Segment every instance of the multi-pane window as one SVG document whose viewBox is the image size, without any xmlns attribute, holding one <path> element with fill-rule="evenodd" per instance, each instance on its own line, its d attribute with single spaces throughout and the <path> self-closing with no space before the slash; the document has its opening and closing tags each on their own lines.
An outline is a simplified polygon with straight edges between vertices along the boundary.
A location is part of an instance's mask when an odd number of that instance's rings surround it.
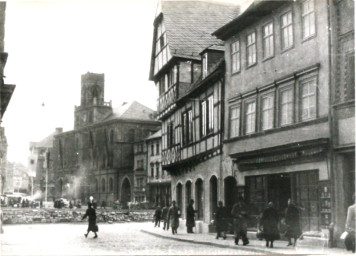
<svg viewBox="0 0 356 256">
<path fill-rule="evenodd" d="M 207 76 L 208 72 L 208 68 L 207 57 L 207 53 L 205 53 L 202 57 L 202 77 L 203 79 Z"/>
<path fill-rule="evenodd" d="M 177 83 L 177 81 L 178 69 L 176 65 L 170 70 L 169 75 L 169 86 L 171 86 Z"/>
<path fill-rule="evenodd" d="M 287 88 L 289 89 L 282 90 L 280 94 L 280 122 L 281 126 L 291 124 L 293 121 L 293 89 L 291 88 Z"/>
<path fill-rule="evenodd" d="M 154 144 L 151 144 L 151 156 L 155 155 L 154 154 Z"/>
<path fill-rule="evenodd" d="M 167 146 L 170 147 L 174 145 L 175 141 L 174 126 L 174 122 L 169 122 L 167 126 Z"/>
<path fill-rule="evenodd" d="M 251 101 L 246 103 L 245 121 L 245 127 L 246 134 L 252 133 L 255 132 L 256 111 L 256 103 L 255 101 Z"/>
<path fill-rule="evenodd" d="M 309 37 L 314 35 L 316 33 L 315 16 L 315 11 L 314 0 L 307 0 L 302 3 L 302 21 L 303 35 L 303 39 L 305 39 Z"/>
<path fill-rule="evenodd" d="M 154 166 L 155 165 L 151 164 L 151 177 L 154 177 Z"/>
<path fill-rule="evenodd" d="M 213 131 L 214 127 L 214 114 L 213 112 L 214 108 L 214 104 L 213 95 L 211 95 L 205 100 L 201 102 L 201 135 L 204 136 Z"/>
<path fill-rule="evenodd" d="M 192 114 L 192 110 L 189 110 L 182 114 L 182 121 L 183 139 L 183 144 L 189 144 L 193 139 L 193 128 L 192 123 L 193 125 Z"/>
<path fill-rule="evenodd" d="M 240 41 L 238 40 L 231 44 L 231 51 L 232 69 L 232 73 L 239 72 L 241 67 L 240 56 Z"/>
<path fill-rule="evenodd" d="M 235 107 L 231 107 L 230 112 L 230 138 L 235 137 L 240 135 L 239 131 L 240 129 L 240 106 L 233 106 Z"/>
<path fill-rule="evenodd" d="M 159 176 L 159 163 L 156 163 L 156 177 L 158 180 Z"/>
<path fill-rule="evenodd" d="M 265 130 L 273 128 L 273 124 L 274 106 L 273 102 L 274 100 L 273 93 L 262 96 L 261 104 L 262 118 L 262 130 Z"/>
<path fill-rule="evenodd" d="M 155 58 L 155 62 L 154 73 L 156 74 L 167 62 L 171 57 L 167 46 L 167 40 L 165 28 L 163 21 L 157 25 L 156 34 L 156 41 Z"/>
<path fill-rule="evenodd" d="M 273 56 L 274 54 L 274 41 L 273 26 L 273 22 L 272 22 L 264 26 L 263 27 L 263 50 L 264 58 L 268 58 Z"/>
<path fill-rule="evenodd" d="M 300 97 L 301 107 L 300 105 L 301 113 L 301 121 L 306 120 L 317 117 L 316 116 L 316 79 L 313 79 L 308 81 L 302 82 L 301 86 Z"/>
<path fill-rule="evenodd" d="M 282 46 L 282 50 L 284 50 L 292 47 L 294 43 L 293 32 L 292 11 L 289 12 L 281 16 L 281 30 Z"/>
<path fill-rule="evenodd" d="M 257 62 L 256 47 L 256 33 L 254 32 L 247 36 L 247 65 L 249 66 L 254 64 Z"/>
</svg>

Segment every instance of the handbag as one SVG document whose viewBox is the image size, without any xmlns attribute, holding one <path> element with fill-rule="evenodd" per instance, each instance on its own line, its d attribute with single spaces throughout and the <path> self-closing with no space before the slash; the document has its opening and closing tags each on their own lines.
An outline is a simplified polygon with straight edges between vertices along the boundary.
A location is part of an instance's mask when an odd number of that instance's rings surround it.
<svg viewBox="0 0 356 256">
<path fill-rule="evenodd" d="M 98 225 L 95 225 L 95 231 L 93 232 L 98 232 L 99 230 Z"/>
</svg>

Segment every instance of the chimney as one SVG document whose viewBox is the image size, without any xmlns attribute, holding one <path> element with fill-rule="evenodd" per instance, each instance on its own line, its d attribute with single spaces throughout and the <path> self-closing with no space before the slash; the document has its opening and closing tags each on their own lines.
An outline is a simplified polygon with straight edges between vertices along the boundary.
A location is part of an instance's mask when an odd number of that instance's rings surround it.
<svg viewBox="0 0 356 256">
<path fill-rule="evenodd" d="M 57 129 L 56 127 L 55 134 L 59 134 L 63 132 L 63 128 L 62 127 L 58 127 Z"/>
</svg>

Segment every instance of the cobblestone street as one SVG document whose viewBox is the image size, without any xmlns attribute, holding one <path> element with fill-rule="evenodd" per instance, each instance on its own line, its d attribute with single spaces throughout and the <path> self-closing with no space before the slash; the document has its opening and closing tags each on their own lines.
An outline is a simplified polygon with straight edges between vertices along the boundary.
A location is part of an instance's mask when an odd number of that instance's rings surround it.
<svg viewBox="0 0 356 256">
<path fill-rule="evenodd" d="M 84 236 L 87 226 L 87 222 L 77 224 L 52 224 L 6 225 L 4 227 L 5 233 L 1 235 L 1 255 L 128 255 L 145 255 L 149 254 L 172 255 L 182 254 L 187 255 L 246 254 L 251 254 L 248 252 L 230 248 L 224 248 L 164 239 L 140 232 L 141 229 L 146 229 L 153 224 L 149 222 L 139 223 L 104 224 L 99 225 L 99 239 L 85 238 Z M 257 253 L 251 252 L 252 255 Z M 88 235 L 92 237 L 92 233 Z"/>
</svg>

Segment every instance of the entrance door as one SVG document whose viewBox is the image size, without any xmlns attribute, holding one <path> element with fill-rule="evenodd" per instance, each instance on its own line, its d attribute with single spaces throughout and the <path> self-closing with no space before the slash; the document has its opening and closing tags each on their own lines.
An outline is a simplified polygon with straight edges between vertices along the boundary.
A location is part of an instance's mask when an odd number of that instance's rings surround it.
<svg viewBox="0 0 356 256">
<path fill-rule="evenodd" d="M 218 201 L 217 192 L 218 194 L 217 185 L 217 178 L 214 176 L 212 176 L 210 180 L 210 215 L 210 219 L 213 219 L 215 213 L 217 208 L 217 199 Z"/>
<path fill-rule="evenodd" d="M 279 213 L 282 217 L 286 208 L 288 204 L 288 199 L 291 198 L 291 182 L 290 175 L 288 174 L 279 174 L 275 175 L 272 175 L 268 176 L 268 202 L 273 202 L 276 209 Z"/>
<path fill-rule="evenodd" d="M 192 185 L 191 181 L 187 181 L 185 187 L 185 193 L 186 191 L 185 195 L 186 201 L 185 199 L 186 205 L 187 206 L 188 206 L 191 199 L 192 199 L 191 190 L 191 185 Z"/>
<path fill-rule="evenodd" d="M 227 210 L 227 214 L 230 215 L 231 211 L 236 199 L 236 179 L 233 177 L 226 177 L 224 181 L 224 187 L 225 205 Z"/>
<path fill-rule="evenodd" d="M 204 214 L 203 205 L 203 181 L 200 179 L 198 179 L 195 184 L 196 199 L 197 213 L 197 219 L 202 220 L 203 218 L 203 212 Z"/>
<path fill-rule="evenodd" d="M 297 202 L 297 206 L 301 208 L 301 220 L 302 228 L 303 232 L 311 230 L 318 230 L 319 226 L 318 219 L 318 171 L 311 171 L 299 172 L 294 174 L 295 188 L 295 201 Z"/>
<path fill-rule="evenodd" d="M 132 201 L 131 200 L 131 186 L 129 181 L 126 177 L 125 180 L 123 182 L 121 192 L 121 201 L 123 208 L 127 208 L 128 206 L 128 202 Z"/>
</svg>

